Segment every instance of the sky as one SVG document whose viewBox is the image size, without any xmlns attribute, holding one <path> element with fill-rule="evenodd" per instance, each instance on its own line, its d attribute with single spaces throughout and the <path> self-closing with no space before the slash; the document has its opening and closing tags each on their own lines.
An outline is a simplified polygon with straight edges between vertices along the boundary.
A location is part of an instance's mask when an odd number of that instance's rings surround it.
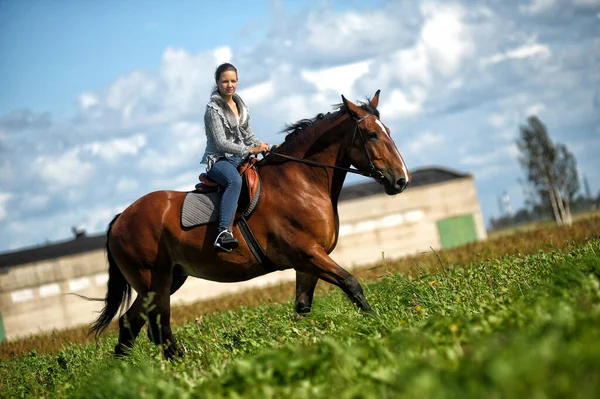
<svg viewBox="0 0 600 399">
<path fill-rule="evenodd" d="M 516 143 L 520 127 L 531 114 L 539 116 L 554 141 L 566 144 L 575 155 L 580 176 L 586 176 L 594 196 L 600 188 L 600 0 L 335 1 L 154 1 L 60 1 L 0 0 L 0 253 L 72 238 L 72 226 L 85 229 L 89 235 L 102 233 L 113 216 L 148 191 L 168 189 L 191 191 L 205 165 L 199 164 L 206 143 L 202 116 L 213 85 L 214 69 L 222 62 L 232 62 L 239 70 L 238 92 L 250 108 L 252 129 L 260 139 L 276 145 L 285 139 L 279 132 L 289 123 L 327 111 L 344 96 L 352 100 L 363 100 L 381 89 L 379 110 L 409 168 L 441 166 L 473 174 L 485 220 L 500 216 L 497 197 L 506 190 L 515 210 L 523 205 L 524 193 Z M 365 177 L 348 176 L 346 185 L 367 182 Z"/>
</svg>

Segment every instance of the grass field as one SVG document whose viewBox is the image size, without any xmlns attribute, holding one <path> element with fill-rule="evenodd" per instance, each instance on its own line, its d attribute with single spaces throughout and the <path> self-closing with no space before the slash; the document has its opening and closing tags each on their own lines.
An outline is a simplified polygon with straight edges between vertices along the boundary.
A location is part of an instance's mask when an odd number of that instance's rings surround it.
<svg viewBox="0 0 600 399">
<path fill-rule="evenodd" d="M 488 238 L 493 239 L 505 236 L 508 236 L 552 227 L 556 225 L 555 220 L 542 220 L 544 221 L 529 222 L 518 225 L 491 231 L 488 232 Z M 595 217 L 600 217 L 600 211 L 593 210 L 591 211 L 583 211 L 572 215 L 574 223 L 575 222 Z"/>
<path fill-rule="evenodd" d="M 297 321 L 292 314 L 291 286 L 271 288 L 272 304 L 258 294 L 241 307 L 232 298 L 219 312 L 201 312 L 192 306 L 179 309 L 177 335 L 189 352 L 181 362 L 166 362 L 146 337 L 140 337 L 130 359 L 114 361 L 111 354 L 115 341 L 114 331 L 95 345 L 78 340 L 77 329 L 69 339 L 64 336 L 36 337 L 43 345 L 32 339 L 1 346 L 3 358 L 0 368 L 0 397 L 217 397 L 372 398 L 399 397 L 437 398 L 466 397 L 486 398 L 599 397 L 600 384 L 600 218 L 582 221 L 574 227 L 548 229 L 471 245 L 451 251 L 432 253 L 395 262 L 385 262 L 356 274 L 366 281 L 365 292 L 377 314 L 368 318 L 359 313 L 338 290 L 320 289 L 310 316 Z M 44 340 L 60 341 L 54 347 Z"/>
</svg>

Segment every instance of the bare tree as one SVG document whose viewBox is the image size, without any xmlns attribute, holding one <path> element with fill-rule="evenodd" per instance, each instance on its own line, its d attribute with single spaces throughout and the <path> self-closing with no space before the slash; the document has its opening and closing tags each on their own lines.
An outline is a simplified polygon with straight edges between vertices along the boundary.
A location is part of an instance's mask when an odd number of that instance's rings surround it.
<svg viewBox="0 0 600 399">
<path fill-rule="evenodd" d="M 527 119 L 528 124 L 520 127 L 520 137 L 517 141 L 517 145 L 520 151 L 519 162 L 526 171 L 531 203 L 545 205 L 551 207 L 556 221 L 559 225 L 572 223 L 572 218 L 570 210 L 570 205 L 579 189 L 579 184 L 575 158 L 564 144 L 554 144 L 549 137 L 545 126 L 536 116 L 532 116 Z"/>
</svg>

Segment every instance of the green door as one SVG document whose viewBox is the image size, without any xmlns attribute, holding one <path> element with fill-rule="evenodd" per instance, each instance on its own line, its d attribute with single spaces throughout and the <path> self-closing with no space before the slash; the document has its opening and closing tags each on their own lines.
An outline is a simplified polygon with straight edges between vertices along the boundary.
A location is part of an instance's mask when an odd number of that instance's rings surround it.
<svg viewBox="0 0 600 399">
<path fill-rule="evenodd" d="M 469 215 L 464 215 L 453 217 L 438 221 L 437 224 L 439 234 L 442 248 L 450 248 L 478 240 L 473 217 L 470 213 Z"/>
<path fill-rule="evenodd" d="M 5 333 L 4 325 L 3 324 L 2 314 L 0 311 L 0 342 L 2 342 L 4 341 L 6 336 Z"/>
</svg>

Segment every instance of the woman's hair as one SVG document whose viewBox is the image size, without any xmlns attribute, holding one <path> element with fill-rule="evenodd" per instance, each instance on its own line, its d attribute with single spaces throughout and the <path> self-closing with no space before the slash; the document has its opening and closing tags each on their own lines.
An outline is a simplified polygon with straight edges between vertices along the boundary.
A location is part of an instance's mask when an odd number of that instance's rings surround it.
<svg viewBox="0 0 600 399">
<path fill-rule="evenodd" d="M 235 72 L 237 77 L 237 69 L 230 63 L 222 63 L 216 68 L 214 78 L 215 76 L 215 86 L 213 89 L 211 94 L 215 94 L 219 92 L 218 86 L 219 80 L 224 72 L 231 70 Z"/>
</svg>

